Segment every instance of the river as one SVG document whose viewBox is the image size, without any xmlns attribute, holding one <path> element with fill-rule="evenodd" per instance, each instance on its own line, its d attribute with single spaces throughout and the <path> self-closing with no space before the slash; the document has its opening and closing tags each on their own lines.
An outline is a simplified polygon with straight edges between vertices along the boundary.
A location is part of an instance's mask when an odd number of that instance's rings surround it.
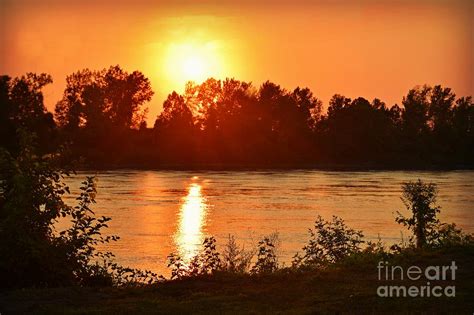
<svg viewBox="0 0 474 315">
<path fill-rule="evenodd" d="M 333 214 L 342 217 L 349 226 L 363 231 L 367 239 L 381 238 L 387 245 L 408 237 L 408 231 L 394 221 L 397 210 L 407 213 L 401 199 L 401 184 L 406 181 L 419 179 L 436 183 L 439 190 L 438 203 L 442 208 L 439 216 L 442 221 L 453 222 L 469 232 L 474 232 L 474 171 L 427 172 L 415 171 L 382 171 L 348 172 L 296 170 L 292 171 L 153 171 L 118 170 L 93 173 L 81 172 L 67 180 L 74 193 L 78 193 L 79 182 L 87 175 L 95 175 L 97 179 L 97 204 L 92 206 L 96 214 L 112 217 L 107 233 L 119 235 L 121 240 L 107 246 L 116 256 L 117 261 L 126 266 L 149 269 L 167 276 L 166 257 L 172 252 L 178 252 L 187 260 L 196 253 L 205 236 L 214 235 L 220 245 L 224 244 L 229 234 L 234 235 L 238 242 L 250 248 L 263 236 L 275 232 L 279 235 L 278 255 L 281 263 L 290 264 L 292 256 L 303 247 L 308 238 L 308 231 L 318 214 L 329 220 Z M 68 196 L 68 202 L 74 204 L 76 195 Z"/>
</svg>

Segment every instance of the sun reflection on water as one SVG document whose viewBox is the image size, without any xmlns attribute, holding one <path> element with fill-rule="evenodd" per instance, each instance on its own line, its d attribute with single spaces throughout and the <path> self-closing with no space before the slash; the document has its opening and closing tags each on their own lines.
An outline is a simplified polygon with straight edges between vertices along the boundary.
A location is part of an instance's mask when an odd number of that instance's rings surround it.
<svg viewBox="0 0 474 315">
<path fill-rule="evenodd" d="M 188 194 L 183 199 L 183 203 L 181 206 L 179 216 L 179 224 L 175 239 L 176 239 L 177 246 L 181 256 L 185 261 L 189 261 L 196 255 L 203 240 L 203 228 L 207 212 L 206 198 L 202 196 L 202 186 L 197 183 L 191 183 L 188 188 Z"/>
</svg>

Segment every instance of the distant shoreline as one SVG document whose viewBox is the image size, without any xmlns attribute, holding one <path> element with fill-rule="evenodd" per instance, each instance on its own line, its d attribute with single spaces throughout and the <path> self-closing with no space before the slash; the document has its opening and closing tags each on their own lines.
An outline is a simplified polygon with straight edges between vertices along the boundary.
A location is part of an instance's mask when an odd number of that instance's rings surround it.
<svg viewBox="0 0 474 315">
<path fill-rule="evenodd" d="M 170 171 L 296 171 L 300 170 L 307 171 L 330 171 L 349 172 L 353 171 L 357 172 L 370 171 L 474 171 L 474 166 L 459 165 L 453 166 L 440 166 L 430 165 L 409 167 L 403 166 L 393 166 L 361 165 L 324 164 L 307 164 L 303 165 L 285 164 L 273 164 L 269 165 L 253 164 L 232 164 L 220 163 L 198 164 L 181 165 L 177 164 L 145 165 L 129 164 L 96 165 L 90 164 L 78 167 L 77 170 L 82 171 L 90 171 L 139 170 Z"/>
</svg>

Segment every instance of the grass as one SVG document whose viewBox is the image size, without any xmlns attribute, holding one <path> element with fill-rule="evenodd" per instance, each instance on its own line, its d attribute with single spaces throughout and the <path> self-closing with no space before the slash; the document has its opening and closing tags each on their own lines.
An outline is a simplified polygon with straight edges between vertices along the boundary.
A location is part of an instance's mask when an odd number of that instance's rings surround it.
<svg viewBox="0 0 474 315">
<path fill-rule="evenodd" d="M 5 314 L 25 313 L 64 314 L 116 314 L 139 313 L 174 314 L 236 314 L 240 313 L 261 314 L 321 314 L 332 313 L 397 314 L 401 313 L 426 314 L 438 313 L 449 314 L 472 314 L 474 308 L 474 246 L 470 245 L 426 251 L 407 251 L 393 258 L 393 264 L 408 266 L 449 265 L 453 259 L 459 267 L 456 274 L 456 280 L 450 284 L 456 285 L 456 297 L 404 298 L 381 298 L 376 295 L 376 288 L 384 283 L 377 279 L 378 275 L 376 267 L 379 258 L 373 255 L 363 255 L 349 259 L 342 263 L 323 270 L 289 271 L 282 270 L 272 274 L 256 276 L 222 273 L 218 273 L 214 275 L 167 282 L 138 288 L 92 288 L 78 287 L 39 289 L 26 289 L 7 292 L 2 292 L 0 300 L 0 313 Z M 426 285 L 426 280 L 398 282 L 399 285 Z"/>
</svg>

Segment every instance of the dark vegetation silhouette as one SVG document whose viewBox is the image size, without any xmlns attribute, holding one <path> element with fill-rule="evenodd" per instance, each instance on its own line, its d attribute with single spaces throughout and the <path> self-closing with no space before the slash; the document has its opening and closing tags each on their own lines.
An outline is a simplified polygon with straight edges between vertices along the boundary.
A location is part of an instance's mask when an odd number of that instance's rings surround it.
<svg viewBox="0 0 474 315">
<path fill-rule="evenodd" d="M 82 183 L 75 207 L 64 202 L 64 196 L 71 193 L 69 188 L 64 182 L 64 178 L 70 175 L 71 171 L 61 166 L 61 152 L 43 155 L 35 148 L 35 136 L 24 129 L 19 129 L 20 146 L 16 156 L 0 147 L 0 288 L 39 286 L 70 286 L 74 285 L 89 286 L 124 285 L 138 282 L 157 281 L 157 275 L 151 272 L 122 267 L 113 261 L 113 253 L 99 250 L 98 246 L 118 240 L 118 236 L 101 234 L 111 218 L 102 216 L 97 218 L 90 206 L 95 203 L 96 188 L 93 177 L 87 177 Z M 59 220 L 65 220 L 70 223 L 60 231 L 56 224 Z"/>
<path fill-rule="evenodd" d="M 314 230 L 309 228 L 310 237 L 308 244 L 303 247 L 304 254 L 301 257 L 298 252 L 294 257 L 292 266 L 310 265 L 313 266 L 321 266 L 330 263 L 336 263 L 351 255 L 360 251 L 363 243 L 363 235 L 362 231 L 357 231 L 350 228 L 344 223 L 344 220 L 334 215 L 331 221 L 326 221 L 319 215 L 314 224 Z"/>
<path fill-rule="evenodd" d="M 41 153 L 50 152 L 56 148 L 58 142 L 55 142 L 58 130 L 52 113 L 47 112 L 43 100 L 42 88 L 48 84 L 52 83 L 51 76 L 44 74 L 37 75 L 29 72 L 27 75 L 13 79 L 7 76 L 0 76 L 0 146 L 13 154 L 19 154 L 20 140 L 16 130 L 20 128 L 29 133 L 35 133 L 37 137 L 38 147 Z"/>
<path fill-rule="evenodd" d="M 101 168 L 130 167 L 144 168 L 149 167 L 174 168 L 201 167 L 205 168 L 264 167 L 328 167 L 425 168 L 470 168 L 474 166 L 474 105 L 471 97 L 457 97 L 451 89 L 439 86 L 419 86 L 409 90 L 400 105 L 388 106 L 380 99 L 368 100 L 361 97 L 353 99 L 337 94 L 332 97 L 325 113 L 322 102 L 307 87 L 287 90 L 269 80 L 257 88 L 251 83 L 233 79 L 217 80 L 211 78 L 201 84 L 187 83 L 183 95 L 172 92 L 164 102 L 162 111 L 151 128 L 146 127 L 147 104 L 153 94 L 149 80 L 139 70 L 129 73 L 117 66 L 98 71 L 84 70 L 72 74 L 66 78 L 66 87 L 62 98 L 57 104 L 53 115 L 45 109 L 41 89 L 53 80 L 46 74 L 30 74 L 14 79 L 4 76 L 0 80 L 0 110 L 1 146 L 12 152 L 17 152 L 19 147 L 16 129 L 20 127 L 37 135 L 39 148 L 43 153 L 52 152 L 60 145 L 69 144 L 73 157 L 83 156 L 87 167 Z"/>
<path fill-rule="evenodd" d="M 435 246 L 450 245 L 450 243 L 462 243 L 465 237 L 461 230 L 457 228 L 455 223 L 441 223 L 437 216 L 442 209 L 436 204 L 438 192 L 436 183 L 426 183 L 419 180 L 417 181 L 404 183 L 402 187 L 403 192 L 401 198 L 407 209 L 411 214 L 410 218 L 405 216 L 399 212 L 397 212 L 396 222 L 405 226 L 414 233 L 409 241 L 416 244 L 416 248 L 431 247 Z"/>
<path fill-rule="evenodd" d="M 416 247 L 419 248 L 426 246 L 427 242 L 427 237 L 433 233 L 439 221 L 436 217 L 440 210 L 439 206 L 435 205 L 436 201 L 437 191 L 435 184 L 425 184 L 419 180 L 418 182 L 411 182 L 403 184 L 403 195 L 402 199 L 407 209 L 411 211 L 412 215 L 411 217 L 406 217 L 399 213 L 396 219 L 397 222 L 406 226 L 413 231 L 413 233 L 416 239 Z"/>
</svg>

